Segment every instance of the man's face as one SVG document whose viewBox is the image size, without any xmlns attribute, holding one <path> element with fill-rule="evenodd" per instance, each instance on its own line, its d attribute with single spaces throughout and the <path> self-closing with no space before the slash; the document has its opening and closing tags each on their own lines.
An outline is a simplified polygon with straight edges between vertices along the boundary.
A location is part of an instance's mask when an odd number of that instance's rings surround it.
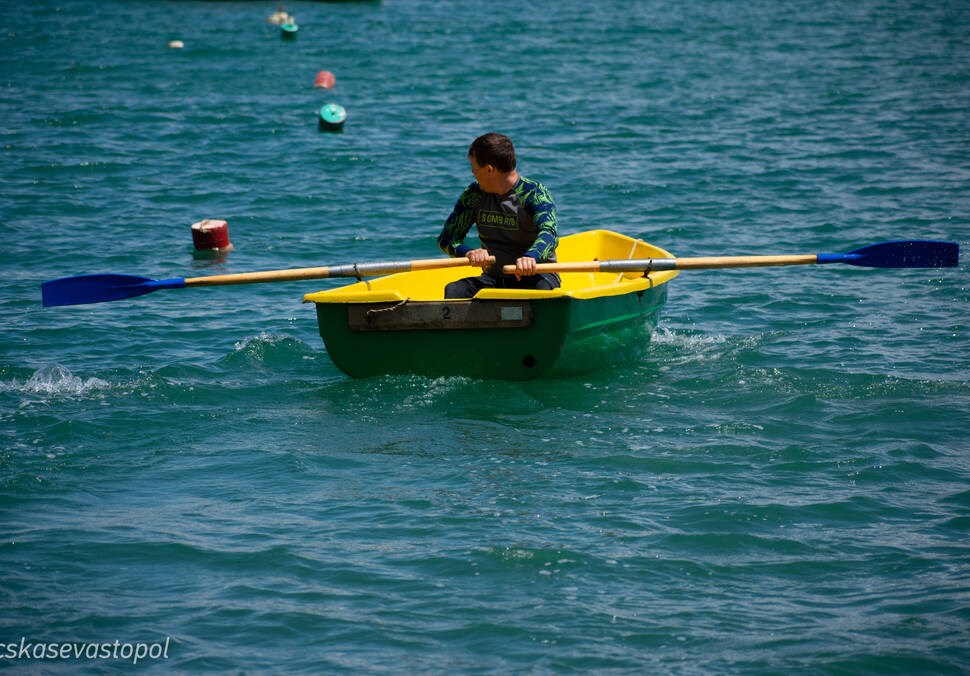
<svg viewBox="0 0 970 676">
<path fill-rule="evenodd" d="M 494 192 L 493 187 L 493 180 L 497 172 L 495 168 L 491 165 L 487 165 L 483 166 L 479 165 L 474 157 L 469 156 L 469 160 L 472 172 L 480 188 L 488 192 Z"/>
</svg>

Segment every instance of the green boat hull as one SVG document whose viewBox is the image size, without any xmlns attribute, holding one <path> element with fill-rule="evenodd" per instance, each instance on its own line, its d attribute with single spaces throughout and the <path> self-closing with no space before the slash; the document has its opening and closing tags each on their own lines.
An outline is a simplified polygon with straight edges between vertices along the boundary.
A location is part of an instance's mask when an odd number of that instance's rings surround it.
<svg viewBox="0 0 970 676">
<path fill-rule="evenodd" d="M 349 376 L 361 378 L 390 374 L 416 374 L 431 377 L 453 376 L 514 381 L 574 375 L 626 362 L 642 356 L 659 318 L 660 310 L 666 299 L 666 283 L 635 292 L 582 299 L 567 296 L 525 300 L 422 301 L 406 303 L 315 303 L 320 333 L 332 361 Z"/>
</svg>

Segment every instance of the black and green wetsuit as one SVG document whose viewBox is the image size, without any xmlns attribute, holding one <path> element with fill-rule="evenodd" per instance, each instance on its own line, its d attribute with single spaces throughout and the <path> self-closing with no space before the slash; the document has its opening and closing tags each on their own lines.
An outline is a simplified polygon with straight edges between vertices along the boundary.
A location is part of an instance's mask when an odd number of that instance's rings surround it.
<svg viewBox="0 0 970 676">
<path fill-rule="evenodd" d="M 546 187 L 540 183 L 520 176 L 513 188 L 503 195 L 485 192 L 474 182 L 465 189 L 447 220 L 438 239 L 438 245 L 446 253 L 454 257 L 464 256 L 474 248 L 463 243 L 471 225 L 475 224 L 483 248 L 496 258 L 496 263 L 486 271 L 490 276 L 502 278 L 502 265 L 514 265 L 517 259 L 524 256 L 534 257 L 540 263 L 555 262 L 555 250 L 558 243 L 556 206 Z"/>
</svg>

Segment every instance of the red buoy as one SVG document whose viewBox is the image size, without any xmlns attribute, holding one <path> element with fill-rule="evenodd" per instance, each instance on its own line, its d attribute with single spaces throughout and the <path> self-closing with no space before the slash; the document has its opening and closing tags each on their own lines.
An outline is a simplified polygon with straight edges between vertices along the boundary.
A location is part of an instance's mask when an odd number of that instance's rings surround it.
<svg viewBox="0 0 970 676">
<path fill-rule="evenodd" d="M 209 219 L 205 219 L 195 223 L 191 227 L 194 247 L 198 250 L 227 250 L 233 248 L 229 238 L 227 222 L 223 220 Z"/>
<path fill-rule="evenodd" d="M 335 76 L 330 72 L 325 70 L 317 73 L 314 84 L 315 88 L 333 89 L 335 85 Z"/>
</svg>

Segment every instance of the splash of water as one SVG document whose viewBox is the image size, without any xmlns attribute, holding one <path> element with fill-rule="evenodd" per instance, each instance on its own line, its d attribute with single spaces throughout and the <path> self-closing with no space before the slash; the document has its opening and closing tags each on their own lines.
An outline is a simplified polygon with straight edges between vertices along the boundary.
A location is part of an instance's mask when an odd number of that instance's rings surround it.
<svg viewBox="0 0 970 676">
<path fill-rule="evenodd" d="M 92 377 L 85 379 L 75 375 L 67 368 L 58 364 L 51 364 L 43 367 L 34 372 L 26 381 L 21 382 L 16 379 L 9 382 L 0 382 L 0 391 L 8 391 L 29 394 L 68 395 L 76 395 L 81 396 L 96 391 L 104 390 L 110 387 L 110 383 L 97 377 Z"/>
</svg>

